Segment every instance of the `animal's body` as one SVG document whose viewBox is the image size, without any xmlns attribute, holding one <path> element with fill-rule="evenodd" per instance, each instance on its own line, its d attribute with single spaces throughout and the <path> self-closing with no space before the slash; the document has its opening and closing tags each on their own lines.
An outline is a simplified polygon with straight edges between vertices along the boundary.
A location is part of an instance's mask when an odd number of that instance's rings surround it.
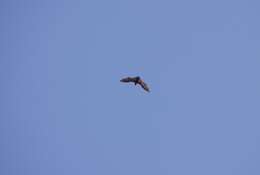
<svg viewBox="0 0 260 175">
<path fill-rule="evenodd" d="M 134 77 L 127 77 L 120 80 L 122 82 L 127 83 L 132 82 L 136 85 L 139 84 L 145 91 L 150 92 L 150 91 L 146 83 L 138 76 Z"/>
</svg>

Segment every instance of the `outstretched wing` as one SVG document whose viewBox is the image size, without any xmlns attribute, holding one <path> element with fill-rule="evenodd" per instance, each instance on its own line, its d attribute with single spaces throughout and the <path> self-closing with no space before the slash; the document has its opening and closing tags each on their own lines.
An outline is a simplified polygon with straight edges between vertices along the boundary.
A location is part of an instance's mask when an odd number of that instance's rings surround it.
<svg viewBox="0 0 260 175">
<path fill-rule="evenodd" d="M 128 77 L 121 79 L 120 82 L 135 82 L 135 78 L 129 77 Z"/>
<path fill-rule="evenodd" d="M 148 92 L 150 92 L 150 90 L 148 86 L 143 80 L 139 80 L 139 82 L 138 82 L 141 86 L 142 88 Z"/>
</svg>

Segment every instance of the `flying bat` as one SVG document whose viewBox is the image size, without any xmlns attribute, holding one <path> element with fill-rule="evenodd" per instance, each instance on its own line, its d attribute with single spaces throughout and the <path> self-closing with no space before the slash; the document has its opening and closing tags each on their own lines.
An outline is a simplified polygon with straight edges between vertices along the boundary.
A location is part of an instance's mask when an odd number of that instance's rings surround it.
<svg viewBox="0 0 260 175">
<path fill-rule="evenodd" d="M 127 77 L 120 80 L 120 82 L 122 82 L 127 83 L 132 82 L 136 85 L 139 84 L 145 91 L 150 92 L 149 88 L 145 82 L 138 76 L 134 77 Z"/>
</svg>

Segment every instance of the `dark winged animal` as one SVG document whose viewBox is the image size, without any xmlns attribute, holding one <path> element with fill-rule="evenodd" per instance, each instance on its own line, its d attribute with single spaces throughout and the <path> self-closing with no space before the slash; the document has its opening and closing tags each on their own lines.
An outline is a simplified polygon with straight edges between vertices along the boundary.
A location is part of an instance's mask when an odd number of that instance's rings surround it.
<svg viewBox="0 0 260 175">
<path fill-rule="evenodd" d="M 131 82 L 135 84 L 135 85 L 139 84 L 145 91 L 150 92 L 150 90 L 146 83 L 138 76 L 134 77 L 127 77 L 120 80 L 120 82 L 128 83 Z"/>
</svg>

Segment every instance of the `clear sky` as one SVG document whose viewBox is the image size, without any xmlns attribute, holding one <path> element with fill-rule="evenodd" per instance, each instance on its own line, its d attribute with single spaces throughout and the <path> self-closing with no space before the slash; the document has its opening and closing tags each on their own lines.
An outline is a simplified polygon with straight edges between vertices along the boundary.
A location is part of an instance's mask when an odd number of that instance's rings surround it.
<svg viewBox="0 0 260 175">
<path fill-rule="evenodd" d="M 0 175 L 163 175 L 260 175 L 260 169 L 260 33 L 260 0 L 220 0 L 216 1 L 200 0 L 163 0 L 159 1 L 149 0 L 76 0 L 72 1 L 38 0 L 2 0 L 0 4 L 0 78 L 1 82 L 0 115 Z M 151 93 L 144 92 L 141 88 L 118 82 L 122 77 L 140 75 L 150 85 Z"/>
</svg>

